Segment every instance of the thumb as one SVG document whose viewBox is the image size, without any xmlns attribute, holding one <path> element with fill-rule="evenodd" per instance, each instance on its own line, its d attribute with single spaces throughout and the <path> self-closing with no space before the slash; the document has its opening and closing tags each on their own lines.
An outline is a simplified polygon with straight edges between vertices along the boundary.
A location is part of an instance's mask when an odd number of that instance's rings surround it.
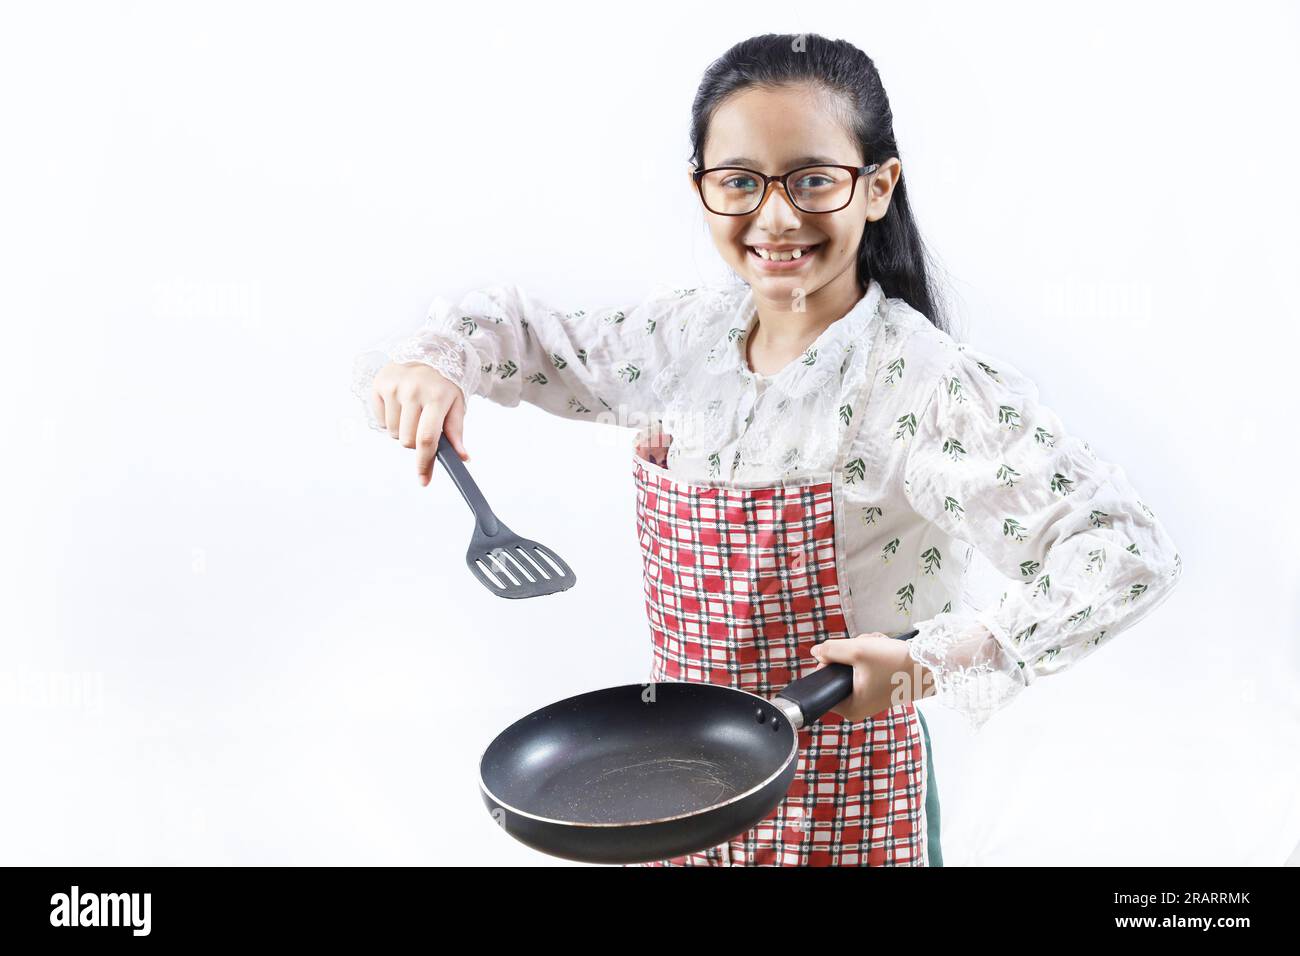
<svg viewBox="0 0 1300 956">
<path fill-rule="evenodd" d="M 822 664 L 831 663 L 852 663 L 849 650 L 842 639 L 830 639 L 816 645 L 812 649 L 813 656 Z"/>
<path fill-rule="evenodd" d="M 463 461 L 468 461 L 470 457 L 464 446 L 463 436 L 465 407 L 465 402 L 463 396 L 455 400 L 445 417 L 443 425 L 443 432 L 455 450 Z"/>
</svg>

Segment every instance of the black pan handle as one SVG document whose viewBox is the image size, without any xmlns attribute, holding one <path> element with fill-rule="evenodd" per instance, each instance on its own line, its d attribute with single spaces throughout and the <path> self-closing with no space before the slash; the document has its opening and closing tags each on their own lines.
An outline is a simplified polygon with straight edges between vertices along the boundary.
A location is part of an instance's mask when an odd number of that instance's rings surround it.
<svg viewBox="0 0 1300 956">
<path fill-rule="evenodd" d="M 795 680 L 776 695 L 797 705 L 803 716 L 801 727 L 813 723 L 851 695 L 853 688 L 853 669 L 849 664 L 829 663 L 805 677 Z M 909 640 L 919 633 L 918 628 L 893 636 L 897 640 Z"/>
<path fill-rule="evenodd" d="M 440 435 L 437 458 L 451 477 L 465 500 L 474 513 L 479 527 L 484 534 L 490 537 L 495 536 L 499 529 L 499 522 L 480 490 L 444 433 Z"/>
</svg>

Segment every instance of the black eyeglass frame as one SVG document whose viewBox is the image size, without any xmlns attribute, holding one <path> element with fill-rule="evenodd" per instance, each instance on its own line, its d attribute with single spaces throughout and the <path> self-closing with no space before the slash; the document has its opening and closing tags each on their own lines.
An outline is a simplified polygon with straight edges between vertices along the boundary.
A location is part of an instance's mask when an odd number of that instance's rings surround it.
<svg viewBox="0 0 1300 956">
<path fill-rule="evenodd" d="M 759 171 L 740 166 L 721 166 L 695 170 L 692 174 L 699 198 L 707 210 L 715 215 L 734 216 L 744 216 L 751 215 L 758 211 L 766 200 L 771 183 L 779 183 L 786 198 L 794 208 L 807 214 L 823 214 L 837 212 L 847 207 L 852 201 L 856 192 L 856 185 L 861 177 L 875 171 L 880 167 L 879 163 L 861 166 L 825 163 L 805 165 L 776 176 L 769 176 Z M 828 168 L 841 169 L 853 174 L 849 196 L 845 203 L 835 209 L 814 211 L 802 208 L 789 192 L 787 182 L 788 177 L 810 169 L 823 169 Z M 723 170 L 743 171 L 763 180 L 763 188 L 758 201 L 754 208 L 747 212 L 720 212 L 710 207 L 704 198 L 701 180 L 704 175 Z"/>
</svg>

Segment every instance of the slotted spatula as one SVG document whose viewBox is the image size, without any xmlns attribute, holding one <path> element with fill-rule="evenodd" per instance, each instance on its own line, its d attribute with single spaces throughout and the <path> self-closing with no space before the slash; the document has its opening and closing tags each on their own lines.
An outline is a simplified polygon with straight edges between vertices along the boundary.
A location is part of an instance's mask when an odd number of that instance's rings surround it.
<svg viewBox="0 0 1300 956">
<path fill-rule="evenodd" d="M 497 518 L 446 436 L 441 435 L 436 458 L 449 474 L 476 517 L 474 532 L 466 557 L 468 568 L 491 592 L 501 597 L 514 599 L 535 597 L 565 590 L 576 584 L 576 576 L 566 563 L 551 550 L 535 541 L 518 536 Z"/>
</svg>

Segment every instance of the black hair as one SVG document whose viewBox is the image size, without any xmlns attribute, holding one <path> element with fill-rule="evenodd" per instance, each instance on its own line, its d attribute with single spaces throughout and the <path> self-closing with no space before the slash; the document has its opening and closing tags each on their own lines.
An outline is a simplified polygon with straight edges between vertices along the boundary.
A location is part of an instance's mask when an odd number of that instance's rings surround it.
<svg viewBox="0 0 1300 956">
<path fill-rule="evenodd" d="M 880 163 L 892 157 L 900 158 L 889 101 L 874 62 L 852 43 L 812 34 L 765 34 L 739 42 L 708 66 L 693 101 L 691 129 L 692 162 L 702 169 L 705 143 L 713 114 L 728 96 L 751 87 L 775 88 L 796 83 L 813 83 L 842 96 L 850 106 L 846 130 L 861 146 L 864 164 Z M 911 210 L 905 173 L 900 174 L 884 218 L 866 224 L 858 252 L 857 279 L 864 293 L 872 278 L 879 282 L 888 297 L 901 298 L 943 332 L 949 331 L 938 290 L 932 279 L 927 252 Z"/>
</svg>

